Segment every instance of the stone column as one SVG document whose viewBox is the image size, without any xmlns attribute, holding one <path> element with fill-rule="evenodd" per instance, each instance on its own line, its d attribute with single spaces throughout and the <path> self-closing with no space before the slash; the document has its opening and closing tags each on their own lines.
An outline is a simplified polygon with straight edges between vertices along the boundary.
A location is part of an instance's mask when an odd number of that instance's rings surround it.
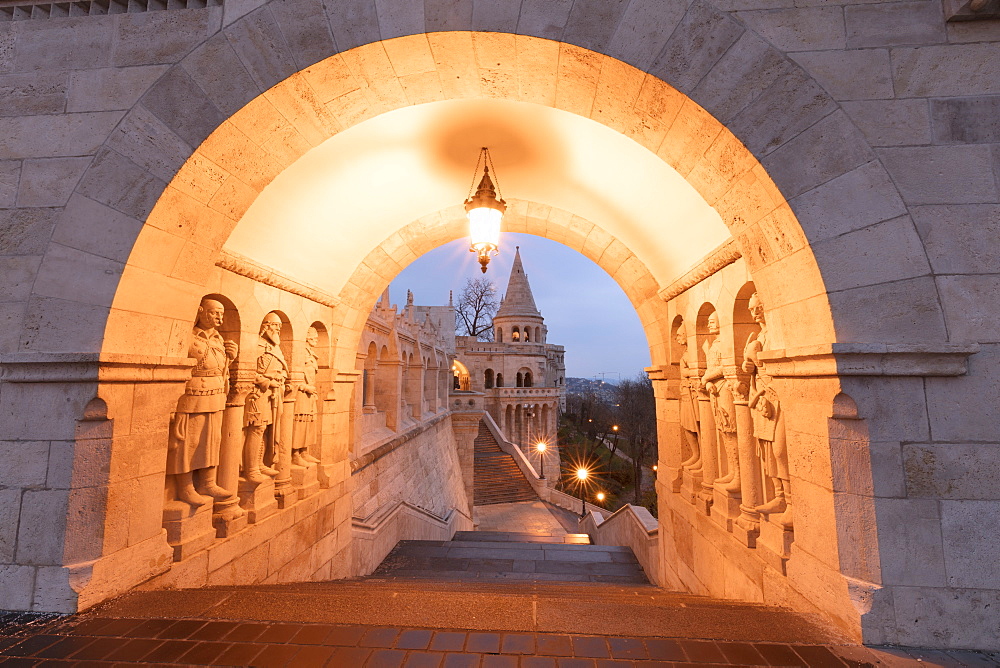
<svg viewBox="0 0 1000 668">
<path fill-rule="evenodd" d="M 468 512 L 471 518 L 474 502 L 474 459 L 475 439 L 479 432 L 479 426 L 485 412 L 483 405 L 483 393 L 469 392 L 464 392 L 460 394 L 453 394 L 449 398 L 452 409 L 452 427 L 456 441 L 463 482 L 468 502 Z"/>
<path fill-rule="evenodd" d="M 240 505 L 238 494 L 239 476 L 244 440 L 243 422 L 244 418 L 244 406 L 247 395 L 252 389 L 256 371 L 252 365 L 238 363 L 231 369 L 230 387 L 223 419 L 223 428 L 217 479 L 217 484 L 231 494 L 228 498 L 215 501 L 213 519 L 218 538 L 225 538 L 243 529 L 247 524 L 247 513 Z"/>
<path fill-rule="evenodd" d="M 758 463 L 751 415 L 747 402 L 746 385 L 740 384 L 734 393 L 734 397 L 737 425 L 737 440 L 741 477 L 741 495 L 740 514 L 733 526 L 733 533 L 748 547 L 754 547 L 759 533 L 760 515 L 753 509 L 762 502 Z"/>
<path fill-rule="evenodd" d="M 710 400 L 705 392 L 699 391 L 697 395 L 699 414 L 701 455 L 702 453 L 702 470 L 701 489 L 698 494 L 695 502 L 699 509 L 709 515 L 714 496 L 714 481 L 718 477 L 717 456 L 717 439 L 714 416 Z"/>
<path fill-rule="evenodd" d="M 278 469 L 278 475 L 274 478 L 275 488 L 275 497 L 281 509 L 297 501 L 298 493 L 292 483 L 291 449 L 293 436 L 293 429 L 295 394 L 295 383 L 289 378 L 286 387 L 286 391 L 282 397 L 282 408 L 278 424 L 272 426 L 276 431 L 277 436 L 274 468 Z"/>
</svg>

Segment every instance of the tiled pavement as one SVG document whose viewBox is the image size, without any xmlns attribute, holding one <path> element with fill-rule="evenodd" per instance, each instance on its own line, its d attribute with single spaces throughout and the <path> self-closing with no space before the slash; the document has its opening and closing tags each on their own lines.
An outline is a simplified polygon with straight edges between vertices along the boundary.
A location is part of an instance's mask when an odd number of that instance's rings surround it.
<svg viewBox="0 0 1000 668">
<path fill-rule="evenodd" d="M 923 662 L 913 661 L 913 656 L 858 647 L 655 638 L 640 638 L 541 633 L 510 633 L 370 626 L 244 622 L 234 621 L 116 618 L 86 615 L 62 619 L 38 619 L 26 625 L 15 616 L 0 631 L 0 664 L 7 666 L 96 666 L 129 665 L 296 666 L 443 668 L 590 668 L 674 666 L 803 666 L 816 667 L 932 665 L 996 666 L 986 655 L 927 653 Z"/>
</svg>

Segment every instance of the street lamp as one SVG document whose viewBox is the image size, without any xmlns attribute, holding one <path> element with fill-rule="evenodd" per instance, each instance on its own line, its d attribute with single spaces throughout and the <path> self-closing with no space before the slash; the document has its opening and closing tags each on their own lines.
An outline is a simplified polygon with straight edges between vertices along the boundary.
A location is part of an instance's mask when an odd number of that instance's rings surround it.
<svg viewBox="0 0 1000 668">
<path fill-rule="evenodd" d="M 544 441 L 540 441 L 536 443 L 536 451 L 538 452 L 540 464 L 540 479 L 545 480 L 544 469 L 544 455 L 547 449 L 547 445 Z"/>
<path fill-rule="evenodd" d="M 606 497 L 605 493 L 603 491 L 597 493 L 596 497 L 599 503 L 599 504 L 603 505 L 604 501 Z"/>
<path fill-rule="evenodd" d="M 581 467 L 576 470 L 576 476 L 581 495 L 581 518 L 586 516 L 585 508 L 586 502 L 585 503 L 584 485 L 589 476 L 589 471 L 585 468 Z"/>
<path fill-rule="evenodd" d="M 480 160 L 483 164 L 483 175 L 474 195 L 470 186 L 469 196 L 464 203 L 470 225 L 470 252 L 477 253 L 482 272 L 485 273 L 491 256 L 497 254 L 502 217 L 506 209 L 506 202 L 497 196 L 497 190 L 489 174 L 492 161 L 488 148 L 483 147 L 474 170 L 473 185 L 477 176 Z"/>
</svg>

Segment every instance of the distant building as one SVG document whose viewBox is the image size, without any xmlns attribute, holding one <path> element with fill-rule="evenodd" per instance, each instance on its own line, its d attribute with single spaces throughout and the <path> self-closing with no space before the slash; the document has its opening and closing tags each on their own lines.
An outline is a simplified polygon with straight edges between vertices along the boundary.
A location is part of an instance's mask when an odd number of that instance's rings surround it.
<svg viewBox="0 0 1000 668">
<path fill-rule="evenodd" d="M 547 328 L 535 301 L 517 249 L 504 298 L 493 322 L 495 342 L 482 342 L 471 336 L 456 337 L 456 367 L 462 380 L 468 383 L 468 389 L 486 394 L 485 407 L 510 440 L 524 447 L 542 440 L 554 445 L 559 413 L 565 410 L 566 402 L 564 348 L 547 342 Z"/>
</svg>

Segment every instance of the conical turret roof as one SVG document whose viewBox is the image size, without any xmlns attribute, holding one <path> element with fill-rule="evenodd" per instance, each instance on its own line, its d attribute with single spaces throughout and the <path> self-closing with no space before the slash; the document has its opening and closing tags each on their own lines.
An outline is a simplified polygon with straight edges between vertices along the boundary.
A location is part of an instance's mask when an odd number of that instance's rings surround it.
<svg viewBox="0 0 1000 668">
<path fill-rule="evenodd" d="M 540 318 L 541 315 L 535 304 L 527 276 L 524 271 L 522 261 L 517 247 L 505 295 L 495 318 L 501 318 L 513 316 L 520 317 L 533 317 Z"/>
</svg>

